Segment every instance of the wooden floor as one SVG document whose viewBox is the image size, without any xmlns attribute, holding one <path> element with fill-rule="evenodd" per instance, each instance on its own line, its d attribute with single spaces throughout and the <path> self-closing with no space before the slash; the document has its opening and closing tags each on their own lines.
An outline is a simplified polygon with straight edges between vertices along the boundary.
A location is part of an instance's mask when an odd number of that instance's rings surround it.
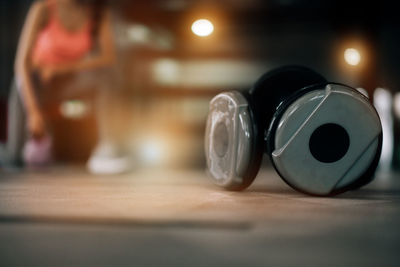
<svg viewBox="0 0 400 267">
<path fill-rule="evenodd" d="M 230 266 L 400 266 L 400 174 L 380 172 L 374 182 L 361 190 L 351 192 L 332 198 L 316 198 L 297 193 L 283 183 L 271 169 L 266 168 L 259 174 L 255 184 L 243 192 L 226 192 L 214 186 L 202 170 L 190 170 L 146 169 L 119 176 L 91 176 L 81 168 L 59 167 L 47 171 L 33 172 L 0 172 L 0 266 Z"/>
</svg>

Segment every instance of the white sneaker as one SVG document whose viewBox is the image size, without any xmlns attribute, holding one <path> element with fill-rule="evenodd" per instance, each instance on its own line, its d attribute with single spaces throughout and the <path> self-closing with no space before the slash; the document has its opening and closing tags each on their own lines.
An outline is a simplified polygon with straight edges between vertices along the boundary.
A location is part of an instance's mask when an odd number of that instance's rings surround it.
<svg viewBox="0 0 400 267">
<path fill-rule="evenodd" d="M 125 173 L 131 171 L 133 168 L 133 163 L 130 157 L 125 154 L 118 153 L 116 147 L 110 144 L 99 144 L 97 148 L 95 149 L 87 163 L 87 167 L 90 173 L 95 174 L 102 174 L 106 175 L 117 174 Z"/>
</svg>

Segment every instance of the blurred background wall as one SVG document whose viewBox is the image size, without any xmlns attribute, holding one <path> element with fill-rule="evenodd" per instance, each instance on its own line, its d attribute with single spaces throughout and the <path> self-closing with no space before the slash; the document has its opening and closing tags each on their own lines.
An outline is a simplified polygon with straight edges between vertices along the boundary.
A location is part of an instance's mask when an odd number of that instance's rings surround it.
<svg viewBox="0 0 400 267">
<path fill-rule="evenodd" d="M 305 65 L 321 73 L 329 80 L 348 84 L 357 88 L 363 88 L 385 114 L 386 145 L 384 158 L 387 166 L 400 167 L 400 101 L 398 95 L 400 88 L 400 53 L 399 48 L 400 30 L 395 1 L 293 0 L 143 0 L 129 1 L 108 1 L 113 11 L 114 34 L 118 57 L 117 64 L 118 82 L 115 86 L 122 87 L 130 104 L 127 110 L 127 129 L 132 137 L 129 145 L 145 165 L 169 165 L 200 166 L 204 165 L 203 136 L 209 101 L 216 93 L 225 90 L 250 88 L 259 76 L 270 69 L 287 64 Z M 2 135 L 4 139 L 4 123 L 5 101 L 13 74 L 13 64 L 16 46 L 21 26 L 31 1 L 1 1 L 0 48 L 0 87 Z M 199 19 L 207 19 L 213 24 L 214 30 L 209 36 L 201 37 L 192 32 L 192 24 Z"/>
</svg>

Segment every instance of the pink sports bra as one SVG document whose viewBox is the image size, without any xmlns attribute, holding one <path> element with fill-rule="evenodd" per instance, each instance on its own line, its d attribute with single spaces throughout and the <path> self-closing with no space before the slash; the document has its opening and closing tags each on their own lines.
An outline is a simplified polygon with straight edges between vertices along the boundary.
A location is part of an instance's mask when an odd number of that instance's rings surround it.
<svg viewBox="0 0 400 267">
<path fill-rule="evenodd" d="M 47 2 L 49 7 L 50 13 L 49 21 L 45 28 L 40 31 L 33 50 L 32 58 L 34 65 L 39 66 L 54 65 L 72 62 L 80 59 L 90 51 L 92 46 L 91 25 L 89 20 L 80 30 L 73 32 L 68 31 L 61 23 L 57 13 L 56 4 L 53 0 L 48 0 Z"/>
</svg>

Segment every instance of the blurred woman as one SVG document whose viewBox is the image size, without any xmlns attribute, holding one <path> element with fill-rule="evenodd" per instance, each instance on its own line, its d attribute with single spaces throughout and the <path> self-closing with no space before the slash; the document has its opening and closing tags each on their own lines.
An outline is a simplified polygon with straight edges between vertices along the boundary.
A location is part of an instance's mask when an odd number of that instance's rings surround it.
<svg viewBox="0 0 400 267">
<path fill-rule="evenodd" d="M 52 131 L 47 122 L 46 113 L 42 108 L 45 104 L 60 98 L 66 97 L 94 87 L 101 102 L 97 118 L 99 127 L 99 145 L 93 153 L 88 165 L 90 170 L 97 173 L 113 173 L 123 171 L 129 166 L 128 159 L 123 155 L 115 153 L 113 137 L 110 132 L 108 122 L 112 108 L 110 104 L 113 97 L 111 90 L 112 77 L 110 68 L 113 64 L 115 59 L 110 20 L 110 13 L 102 1 L 91 0 L 45 0 L 34 2 L 29 11 L 19 42 L 15 64 L 16 85 L 10 96 L 10 105 L 7 150 L 7 156 L 12 163 L 20 158 L 25 135 L 21 130 L 22 114 L 18 107 L 20 98 L 26 114 L 26 127 L 31 138 L 38 140 L 49 137 Z"/>
</svg>

